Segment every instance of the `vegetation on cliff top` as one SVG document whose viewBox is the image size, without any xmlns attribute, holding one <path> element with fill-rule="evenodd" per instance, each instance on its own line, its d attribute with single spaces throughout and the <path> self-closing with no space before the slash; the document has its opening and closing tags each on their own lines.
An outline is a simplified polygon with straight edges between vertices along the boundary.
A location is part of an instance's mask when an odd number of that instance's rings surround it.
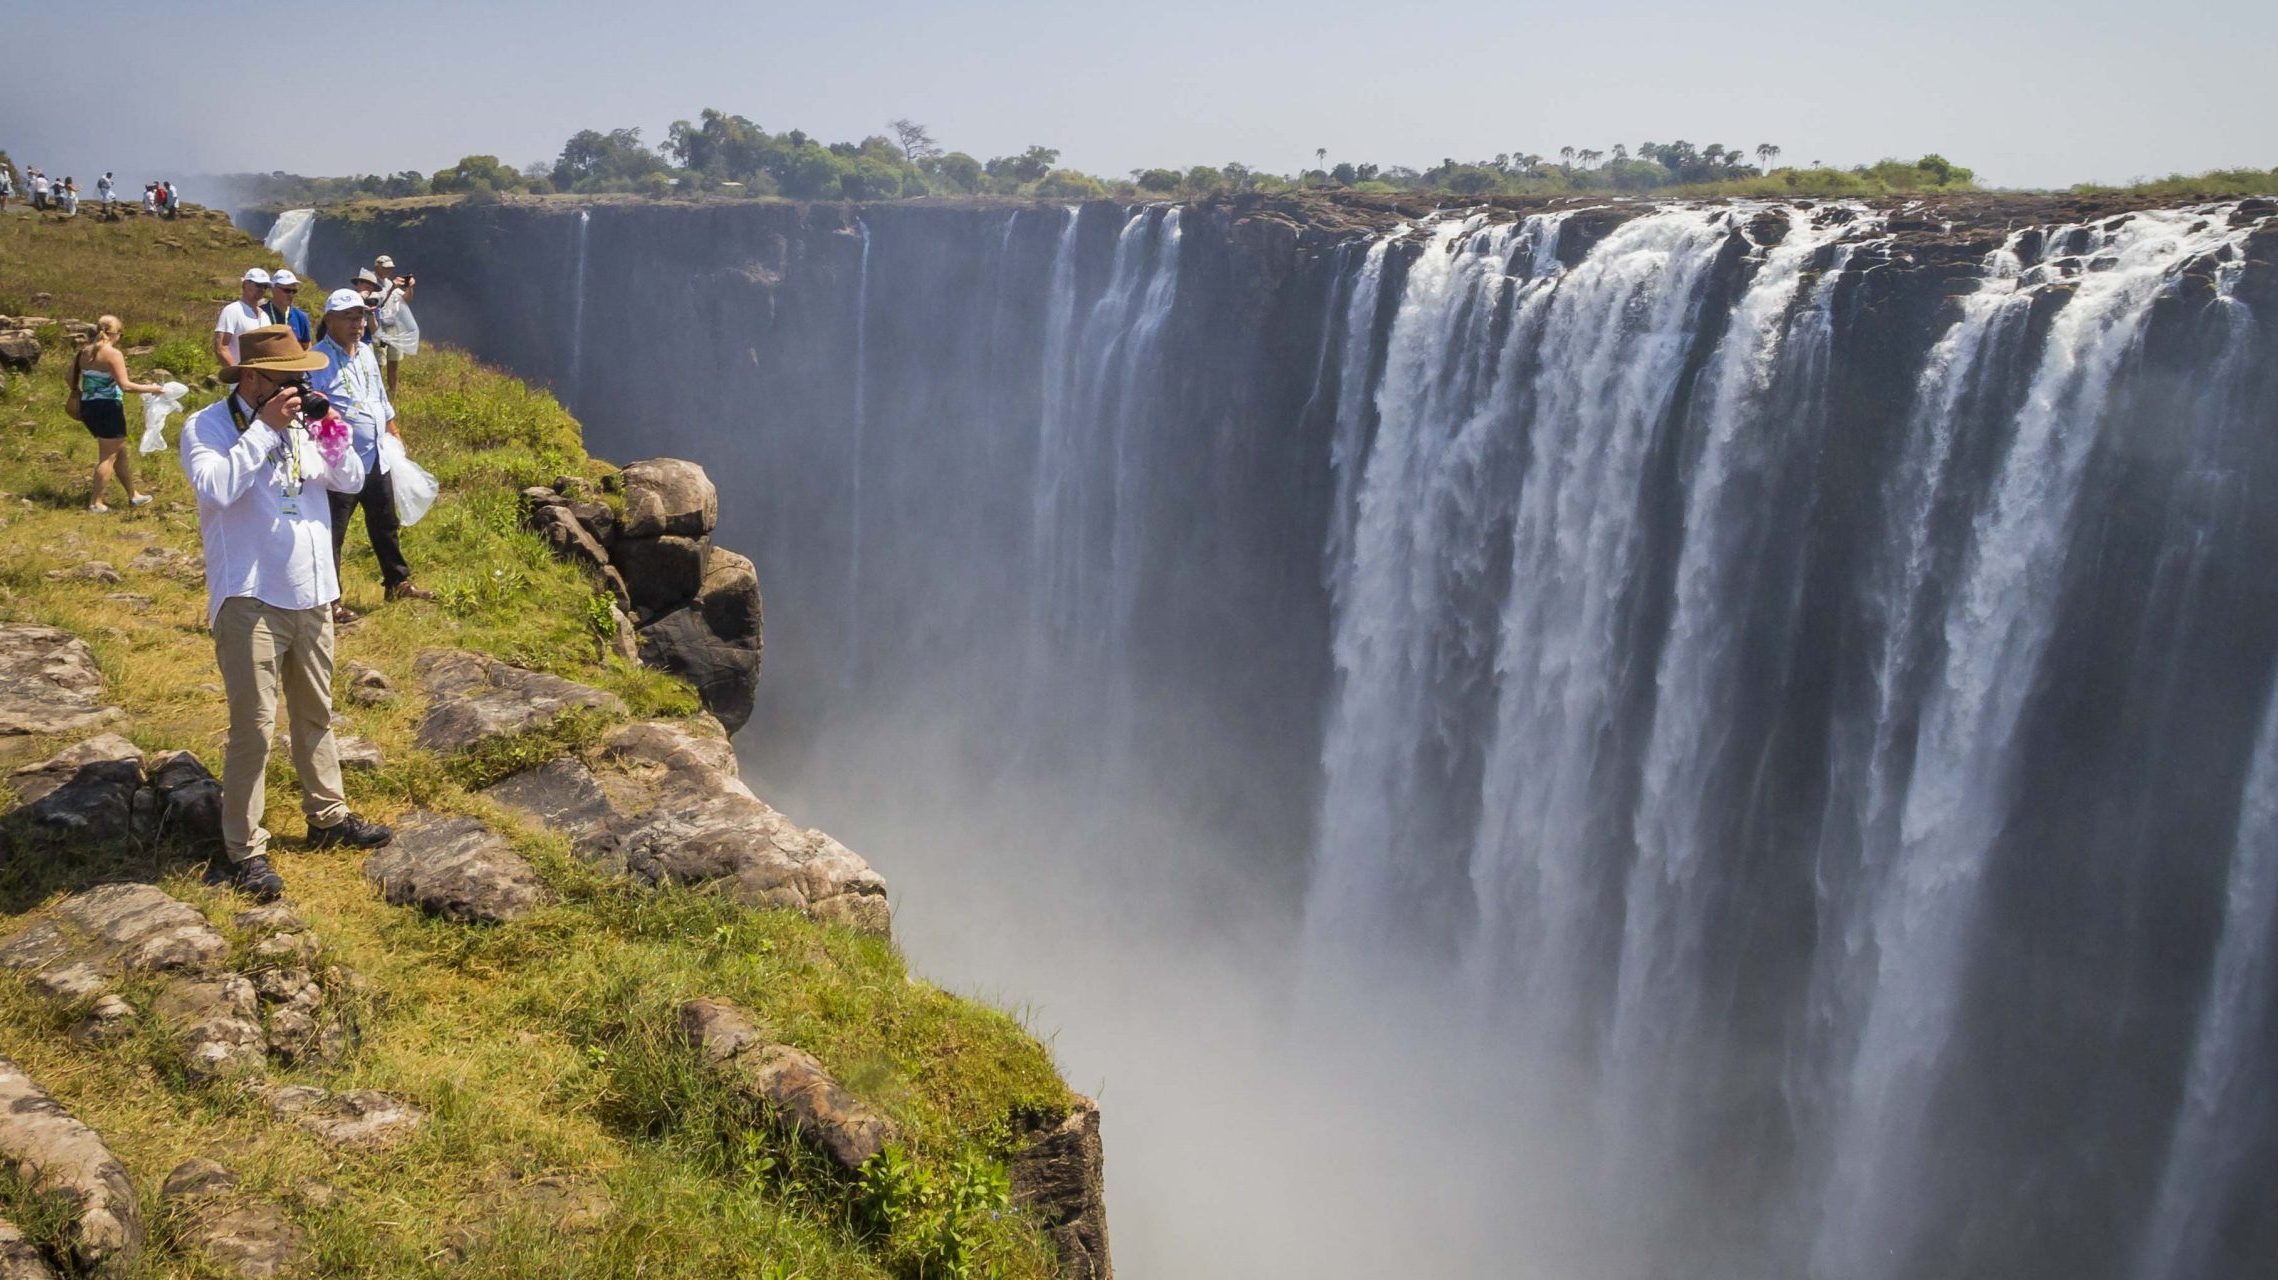
<svg viewBox="0 0 2278 1280">
<path fill-rule="evenodd" d="M 852 1277 L 1052 1274 L 1049 1247 L 1020 1214 L 1003 1212 L 1002 1163 L 1020 1121 L 1064 1114 L 1071 1100 L 1044 1048 L 1011 1017 L 916 981 L 888 942 L 690 890 L 639 888 L 584 867 L 559 836 L 535 828 L 469 790 L 491 761 L 441 758 L 415 748 L 416 698 L 342 712 L 388 763 L 347 779 L 356 808 L 383 821 L 414 807 L 473 815 L 506 832 L 548 881 L 556 903 L 495 929 L 446 924 L 382 902 L 350 856 L 301 852 L 289 763 L 273 759 L 268 817 L 294 909 L 312 924 L 331 957 L 366 977 L 359 1043 L 338 1068 L 271 1073 L 274 1080 L 393 1091 L 429 1109 L 430 1121 L 391 1151 L 342 1154 L 273 1115 L 241 1086 L 186 1084 L 157 1027 L 105 1052 L 71 1043 L 58 1013 L 14 973 L 0 973 L 0 1049 L 103 1135 L 135 1176 L 156 1233 L 139 1275 L 213 1274 L 172 1236 L 155 1191 L 181 1159 L 217 1155 L 309 1231 L 321 1274 L 402 1277 Z M 550 397 L 448 350 L 405 361 L 401 412 L 413 454 L 442 479 L 445 499 L 405 540 L 437 602 L 382 605 L 361 534 L 346 566 L 349 600 L 370 615 L 341 636 L 339 660 L 368 662 L 408 689 L 415 654 L 441 645 L 480 650 L 616 692 L 638 716 L 694 716 L 697 703 L 685 685 L 603 654 L 590 585 L 520 527 L 515 490 L 568 472 L 598 478 L 609 468 L 583 454 L 577 425 Z M 129 568 L 138 552 L 198 552 L 195 506 L 170 450 L 136 459 L 151 506 L 97 517 L 84 511 L 92 442 L 61 410 L 68 339 L 50 325 L 45 359 L 0 391 L 0 620 L 56 624 L 87 640 L 144 750 L 185 748 L 218 765 L 225 722 L 195 571 Z M 13 214 L 0 218 L 0 313 L 123 317 L 138 377 L 160 364 L 193 385 L 213 371 L 204 334 L 244 266 L 274 261 L 218 216 L 70 222 Z M 672 1033 L 678 1002 L 700 994 L 734 998 L 902 1125 L 911 1145 L 884 1181 L 850 1182 L 768 1128 L 694 1063 Z M 200 849 L 84 842 L 25 846 L 0 872 L 0 925 L 73 888 L 108 879 L 151 879 L 225 924 L 240 902 L 198 883 Z M 577 1231 L 502 1192 L 541 1175 L 567 1175 L 600 1190 L 614 1209 Z M 97 559 L 127 572 L 118 587 L 48 576 Z M 554 733 L 545 746 L 579 748 L 608 726 L 588 717 Z M 29 1227 L 55 1220 L 0 1188 L 0 1212 Z M 46 756 L 64 741 L 12 746 L 5 767 Z"/>
</svg>

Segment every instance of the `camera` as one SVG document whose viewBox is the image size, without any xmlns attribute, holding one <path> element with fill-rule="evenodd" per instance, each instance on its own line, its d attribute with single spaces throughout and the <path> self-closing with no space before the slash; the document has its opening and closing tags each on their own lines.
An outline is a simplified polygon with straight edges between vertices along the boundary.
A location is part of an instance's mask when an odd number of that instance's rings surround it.
<svg viewBox="0 0 2278 1280">
<path fill-rule="evenodd" d="M 328 416 L 332 410 L 332 405 L 328 397 L 322 392 L 304 389 L 300 407 L 300 414 L 304 422 L 316 422 Z"/>
</svg>

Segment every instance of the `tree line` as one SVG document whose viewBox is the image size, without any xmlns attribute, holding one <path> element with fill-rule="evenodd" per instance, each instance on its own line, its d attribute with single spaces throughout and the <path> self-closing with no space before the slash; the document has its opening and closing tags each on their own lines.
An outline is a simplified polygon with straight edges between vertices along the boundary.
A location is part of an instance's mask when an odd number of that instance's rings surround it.
<svg viewBox="0 0 2278 1280">
<path fill-rule="evenodd" d="M 856 141 L 823 142 L 796 128 L 776 134 L 741 116 L 707 107 L 693 120 L 675 121 L 661 142 L 651 144 L 636 127 L 578 131 L 552 159 L 515 168 L 493 155 L 470 155 L 429 176 L 414 171 L 321 178 L 281 173 L 229 176 L 246 204 L 315 205 L 365 198 L 457 194 L 481 201 L 512 194 L 635 193 L 865 200 L 984 195 L 1069 199 L 1340 189 L 1368 193 L 1439 192 L 1474 196 L 1675 191 L 1824 195 L 1974 189 L 1973 173 L 1937 155 L 1844 168 L 1778 166 L 1783 148 L 1767 142 L 1748 149 L 1680 140 L 1593 148 L 1561 147 L 1555 156 L 1516 150 L 1469 162 L 1450 157 L 1427 169 L 1330 158 L 1328 148 L 1315 149 L 1316 166 L 1285 175 L 1237 163 L 1131 170 L 1127 177 L 1104 177 L 1061 166 L 1059 149 L 1039 144 L 988 159 L 943 147 L 926 126 L 906 118 L 890 121 L 886 132 Z"/>
</svg>

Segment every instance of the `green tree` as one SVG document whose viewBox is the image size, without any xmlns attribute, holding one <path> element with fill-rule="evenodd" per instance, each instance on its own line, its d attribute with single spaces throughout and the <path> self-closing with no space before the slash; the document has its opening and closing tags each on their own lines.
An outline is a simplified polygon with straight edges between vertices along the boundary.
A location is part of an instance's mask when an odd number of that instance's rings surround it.
<svg viewBox="0 0 2278 1280">
<path fill-rule="evenodd" d="M 972 193 L 981 191 L 985 178 L 985 171 L 980 161 L 963 152 L 951 152 L 936 159 L 929 170 L 933 175 L 959 192 Z"/>
<path fill-rule="evenodd" d="M 472 155 L 463 157 L 454 165 L 438 171 L 430 181 L 430 189 L 437 194 L 514 191 L 522 187 L 521 175 L 491 155 Z"/>
<path fill-rule="evenodd" d="M 1180 183 L 1181 175 L 1172 170 L 1161 168 L 1133 170 L 1134 180 L 1141 189 L 1152 192 L 1165 193 L 1176 190 Z"/>
<path fill-rule="evenodd" d="M 582 130 L 567 141 L 552 173 L 556 187 L 562 189 L 590 189 L 593 184 L 623 188 L 645 175 L 666 168 L 661 158 L 641 141 L 639 128 L 620 128 L 604 134 L 594 130 Z"/>
<path fill-rule="evenodd" d="M 942 151 L 928 130 L 913 120 L 903 117 L 891 121 L 890 126 L 907 162 L 914 166 L 921 166 L 924 162 L 940 155 Z"/>
<path fill-rule="evenodd" d="M 1036 193 L 1039 197 L 1054 199 L 1083 199 L 1096 198 L 1105 194 L 1105 187 L 1096 179 L 1073 170 L 1057 169 L 1049 171 L 1037 184 Z"/>
<path fill-rule="evenodd" d="M 1018 157 L 1000 156 L 986 162 L 985 171 L 990 178 L 1007 187 L 1016 187 L 1041 180 L 1051 171 L 1059 157 L 1059 150 L 1038 145 L 1032 145 Z"/>
</svg>

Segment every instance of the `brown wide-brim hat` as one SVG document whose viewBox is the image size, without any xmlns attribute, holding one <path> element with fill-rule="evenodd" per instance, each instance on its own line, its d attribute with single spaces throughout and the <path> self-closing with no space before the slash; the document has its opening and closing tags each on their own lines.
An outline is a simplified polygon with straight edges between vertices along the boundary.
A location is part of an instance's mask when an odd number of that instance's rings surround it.
<svg viewBox="0 0 2278 1280">
<path fill-rule="evenodd" d="M 313 372 L 328 367 L 329 362 L 324 355 L 303 348 L 292 329 L 282 324 L 259 327 L 240 335 L 238 340 L 239 362 L 219 375 L 225 381 L 233 383 L 247 370 L 269 373 Z"/>
</svg>

